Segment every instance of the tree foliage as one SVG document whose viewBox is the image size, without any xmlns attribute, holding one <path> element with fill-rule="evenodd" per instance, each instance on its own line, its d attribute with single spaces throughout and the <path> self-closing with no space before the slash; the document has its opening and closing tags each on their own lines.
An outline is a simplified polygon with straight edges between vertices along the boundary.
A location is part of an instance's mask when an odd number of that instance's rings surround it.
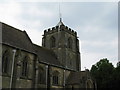
<svg viewBox="0 0 120 90">
<path fill-rule="evenodd" d="M 92 67 L 90 71 L 92 75 L 96 80 L 97 86 L 99 88 L 118 88 L 119 85 L 117 84 L 120 84 L 120 66 L 115 68 L 112 64 L 112 63 L 109 62 L 109 59 L 108 61 L 106 57 L 105 59 L 102 59 L 94 65 L 92 65 Z"/>
</svg>

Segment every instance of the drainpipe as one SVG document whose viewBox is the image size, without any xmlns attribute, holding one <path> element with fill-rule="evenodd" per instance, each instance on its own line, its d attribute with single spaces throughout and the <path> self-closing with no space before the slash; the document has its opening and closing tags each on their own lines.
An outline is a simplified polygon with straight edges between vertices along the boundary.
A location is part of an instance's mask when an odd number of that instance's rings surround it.
<svg viewBox="0 0 120 90">
<path fill-rule="evenodd" d="M 97 90 L 97 85 L 95 80 L 95 90 Z"/>
<path fill-rule="evenodd" d="M 66 79 L 65 76 L 65 69 L 64 72 L 64 90 L 65 88 L 65 82 L 66 84 L 65 79 Z"/>
<path fill-rule="evenodd" d="M 48 80 L 47 82 L 48 76 L 48 65 L 46 65 L 46 89 L 48 85 L 47 86 Z"/>
<path fill-rule="evenodd" d="M 36 63 L 35 68 L 35 88 L 39 88 L 37 87 L 38 81 L 38 63 L 39 63 L 37 58 L 37 61 L 34 63 Z"/>
<path fill-rule="evenodd" d="M 12 68 L 11 72 L 10 85 L 10 90 L 11 90 L 12 86 L 13 73 L 14 69 L 14 64 L 16 51 L 15 49 L 11 51 L 13 51 L 13 55 Z"/>
</svg>

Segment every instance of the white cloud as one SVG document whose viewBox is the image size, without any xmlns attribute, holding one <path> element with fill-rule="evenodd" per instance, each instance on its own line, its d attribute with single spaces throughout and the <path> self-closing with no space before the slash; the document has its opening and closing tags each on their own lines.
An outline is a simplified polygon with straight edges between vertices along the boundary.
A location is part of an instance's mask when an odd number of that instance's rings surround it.
<svg viewBox="0 0 120 90">
<path fill-rule="evenodd" d="M 82 53 L 81 54 L 82 58 L 81 59 L 81 68 L 83 71 L 85 66 L 87 69 L 91 69 L 92 65 L 93 65 L 100 61 L 100 59 L 107 58 L 115 67 L 118 61 L 118 57 L 117 59 L 118 55 L 112 56 L 113 55 L 109 55 L 109 53 L 102 53 L 104 54 L 100 53 L 88 52 L 84 52 Z"/>
<path fill-rule="evenodd" d="M 22 7 L 22 4 L 16 3 L 3 3 L 5 4 L 0 4 L 0 19 L 1 21 L 10 25 L 19 29 L 27 31 L 27 32 L 31 39 L 33 43 L 35 43 L 41 45 L 42 39 L 42 32 L 44 31 L 40 30 L 43 25 L 43 24 L 37 17 L 37 20 L 33 20 L 35 19 L 33 18 L 34 19 L 30 21 L 29 22 L 30 18 L 40 16 L 39 17 L 51 18 L 50 17 L 54 14 L 49 11 L 46 10 L 48 9 L 40 10 L 39 11 L 38 7 L 31 7 L 26 11 L 24 11 Z M 22 14 L 23 16 L 25 12 L 28 14 L 26 15 L 31 15 L 31 17 L 27 16 L 29 20 L 25 19 L 27 18 L 21 17 Z"/>
<path fill-rule="evenodd" d="M 63 11 L 63 16 L 64 14 L 66 18 L 64 18 L 66 24 L 70 24 L 70 27 L 75 27 L 75 30 L 78 30 L 78 38 L 79 36 L 81 40 L 81 44 L 82 62 L 82 68 L 86 67 L 90 69 L 91 65 L 95 64 L 99 59 L 106 58 L 106 57 L 112 62 L 115 64 L 117 59 L 117 50 L 116 50 L 118 45 L 117 34 L 116 36 L 117 32 L 116 23 L 112 23 L 113 21 L 117 22 L 115 17 L 117 16 L 115 12 L 113 13 L 115 10 L 117 6 L 117 2 L 115 5 L 107 3 L 102 3 L 98 4 L 94 7 L 93 8 L 91 3 L 91 7 L 86 7 L 85 8 L 84 4 L 74 3 L 70 4 L 70 6 L 69 3 L 67 3 L 68 7 L 61 5 L 64 6 Z M 42 41 L 42 34 L 44 29 L 49 27 L 53 25 L 55 21 L 58 14 L 58 12 L 56 8 L 58 8 L 56 4 L 48 4 L 42 3 L 42 4 L 37 2 L 37 4 L 35 3 L 17 3 L 11 2 L 13 3 L 5 3 L 0 4 L 0 20 L 5 23 L 7 23 L 14 27 L 27 31 L 28 34 L 33 42 L 40 45 Z M 101 48 L 104 51 L 102 52 L 101 53 Z M 81 10 L 81 5 L 83 5 Z M 113 16 L 113 18 L 109 17 L 112 16 Z M 110 18 L 105 18 L 108 17 Z M 89 6 L 89 2 L 88 5 Z M 72 5 L 73 4 L 73 8 Z"/>
<path fill-rule="evenodd" d="M 23 9 L 27 10 L 23 12 L 26 13 L 26 14 L 31 16 L 31 14 L 34 18 L 36 16 L 37 17 L 44 17 L 49 18 L 54 16 L 54 13 L 50 10 L 46 8 L 40 8 L 37 4 L 36 6 L 31 4 L 30 5 L 32 6 L 26 5 L 26 8 L 28 9 L 23 8 Z"/>
<path fill-rule="evenodd" d="M 80 43 L 82 43 L 82 46 L 89 46 L 101 48 L 99 47 L 105 47 L 116 48 L 117 50 L 118 44 L 118 38 L 116 38 L 108 42 L 104 41 L 90 41 L 84 40 Z"/>
<path fill-rule="evenodd" d="M 0 4 L 0 20 L 5 23 L 9 24 L 13 26 L 17 26 L 16 27 L 20 24 L 18 21 L 19 16 L 21 13 L 21 9 L 20 4 L 16 3 L 3 3 L 5 4 Z"/>
<path fill-rule="evenodd" d="M 36 45 L 41 45 L 42 39 L 42 34 L 44 33 L 37 30 L 34 30 L 30 29 L 32 30 L 27 30 L 27 32 L 33 43 L 38 44 Z"/>
<path fill-rule="evenodd" d="M 96 63 L 101 59 L 106 58 L 111 61 L 113 65 L 116 66 L 116 64 L 118 61 L 118 39 L 116 38 L 114 39 L 110 42 L 95 41 L 89 42 L 91 41 L 84 41 L 82 42 L 81 40 L 82 44 L 83 47 L 81 51 L 82 57 L 82 61 L 81 59 L 82 65 L 82 69 L 83 71 L 85 66 L 86 68 L 90 69 L 92 65 Z"/>
<path fill-rule="evenodd" d="M 95 53 L 89 52 L 91 53 L 83 53 L 85 52 L 81 53 L 81 57 L 82 55 L 81 60 L 81 68 L 83 71 L 85 66 L 86 68 L 90 69 L 92 65 L 93 65 L 97 62 L 102 58 L 102 55 L 99 53 Z"/>
</svg>

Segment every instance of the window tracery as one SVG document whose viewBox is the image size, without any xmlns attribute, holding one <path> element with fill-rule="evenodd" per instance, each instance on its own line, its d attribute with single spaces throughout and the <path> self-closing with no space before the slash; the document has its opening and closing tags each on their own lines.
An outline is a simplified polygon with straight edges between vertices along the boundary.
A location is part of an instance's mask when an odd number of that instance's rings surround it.
<svg viewBox="0 0 120 90">
<path fill-rule="evenodd" d="M 52 36 L 50 39 L 50 48 L 52 48 L 56 46 L 55 43 L 56 45 L 56 41 L 55 37 Z"/>
</svg>

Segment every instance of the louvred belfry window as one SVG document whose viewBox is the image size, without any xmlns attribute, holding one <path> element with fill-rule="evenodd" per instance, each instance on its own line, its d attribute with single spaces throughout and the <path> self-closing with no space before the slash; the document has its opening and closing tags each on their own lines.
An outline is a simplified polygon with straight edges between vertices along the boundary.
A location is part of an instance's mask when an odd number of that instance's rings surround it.
<svg viewBox="0 0 120 90">
<path fill-rule="evenodd" d="M 50 48 L 52 48 L 56 46 L 55 44 L 56 42 L 55 36 L 54 38 L 53 35 L 50 39 Z"/>
<path fill-rule="evenodd" d="M 68 48 L 72 49 L 72 40 L 69 36 L 68 41 Z"/>
</svg>

